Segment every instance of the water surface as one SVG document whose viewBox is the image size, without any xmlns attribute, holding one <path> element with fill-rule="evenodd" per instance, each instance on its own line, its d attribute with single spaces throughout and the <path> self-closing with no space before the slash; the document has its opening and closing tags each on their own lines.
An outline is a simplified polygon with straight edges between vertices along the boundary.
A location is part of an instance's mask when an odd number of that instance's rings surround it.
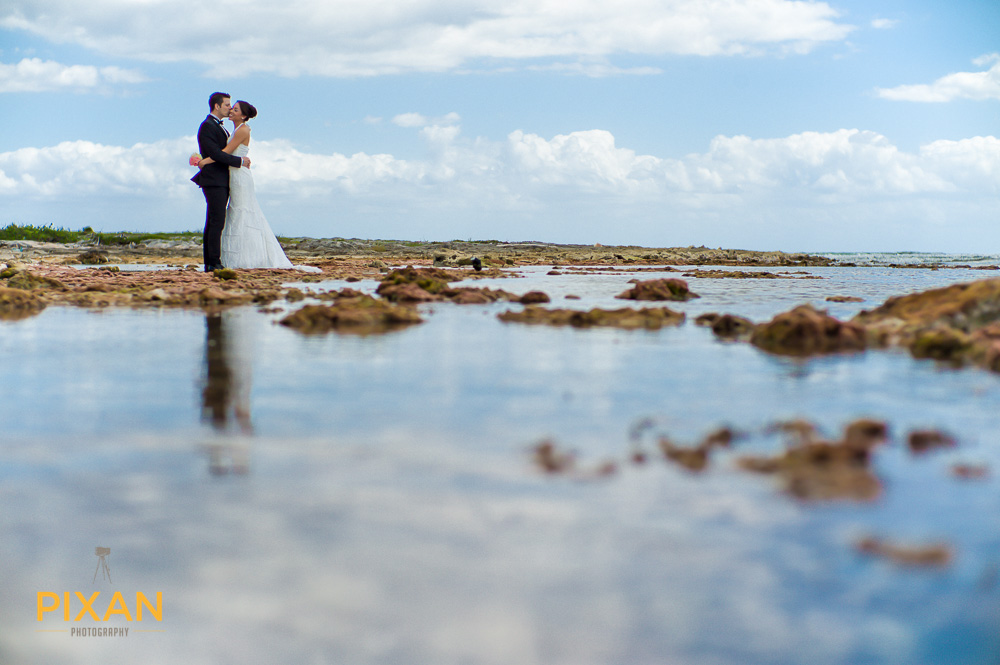
<svg viewBox="0 0 1000 665">
<path fill-rule="evenodd" d="M 799 361 L 770 356 L 746 344 L 721 342 L 692 321 L 703 312 L 734 313 L 760 321 L 807 301 L 843 319 L 898 294 L 994 275 L 980 270 L 908 270 L 867 267 L 788 269 L 817 279 L 747 280 L 690 279 L 701 299 L 670 305 L 688 315 L 687 325 L 659 331 L 577 330 L 502 324 L 495 315 L 517 305 L 424 305 L 425 324 L 379 336 L 304 336 L 275 323 L 282 315 L 243 307 L 212 315 L 194 311 L 48 309 L 36 317 L 0 326 L 0 663 L 187 662 L 418 663 L 995 663 L 1000 660 L 999 499 L 996 479 L 962 483 L 948 473 L 954 462 L 986 463 L 1000 470 L 1000 376 L 976 369 L 954 370 L 890 350 Z M 781 493 L 769 478 L 742 473 L 731 463 L 737 453 L 779 451 L 781 440 L 765 431 L 776 420 L 807 417 L 831 435 L 862 415 L 887 421 L 894 439 L 875 459 L 884 494 L 873 503 L 802 504 Z M 668 275 L 647 272 L 549 276 L 547 267 L 519 271 L 526 277 L 476 283 L 519 293 L 539 289 L 551 295 L 554 307 L 637 306 L 614 298 L 634 280 Z M 163 621 L 65 622 L 57 611 L 37 622 L 37 591 L 114 593 L 163 592 Z M 745 438 L 698 476 L 658 460 L 640 467 L 626 463 L 635 444 L 653 451 L 658 434 L 691 443 L 722 424 L 745 432 Z M 858 555 L 851 543 L 868 533 L 911 542 L 947 541 L 956 555 L 943 569 L 906 569 Z M 542 475 L 531 466 L 529 448 L 546 437 L 575 452 L 584 467 L 612 459 L 622 464 L 616 477 L 590 482 Z M 908 430 L 942 428 L 960 441 L 956 449 L 915 459 L 902 444 Z M 128 638 L 77 638 L 48 630 L 103 625 L 132 627 Z M 97 545 L 110 547 L 111 583 L 95 574 Z M 827 303 L 830 295 L 861 296 L 862 303 Z M 340 288 L 334 281 L 302 288 Z"/>
</svg>

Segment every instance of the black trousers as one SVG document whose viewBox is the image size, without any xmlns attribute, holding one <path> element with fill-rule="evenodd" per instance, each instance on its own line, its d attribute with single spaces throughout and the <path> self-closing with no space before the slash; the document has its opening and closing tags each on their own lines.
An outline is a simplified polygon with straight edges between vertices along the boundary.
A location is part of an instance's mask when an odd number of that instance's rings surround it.
<svg viewBox="0 0 1000 665">
<path fill-rule="evenodd" d="M 220 186 L 202 187 L 207 206 L 205 228 L 203 234 L 203 244 L 204 262 L 206 266 L 216 266 L 221 265 L 221 236 L 225 223 L 226 213 L 229 197 L 229 188 Z"/>
</svg>

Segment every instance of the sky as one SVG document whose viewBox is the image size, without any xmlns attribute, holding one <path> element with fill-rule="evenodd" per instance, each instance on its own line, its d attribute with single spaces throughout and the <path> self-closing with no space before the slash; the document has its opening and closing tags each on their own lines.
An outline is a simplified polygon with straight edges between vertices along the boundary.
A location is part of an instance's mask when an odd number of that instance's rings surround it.
<svg viewBox="0 0 1000 665">
<path fill-rule="evenodd" d="M 0 223 L 109 231 L 201 231 L 205 204 L 187 163 L 211 93 L 220 90 L 256 105 L 250 153 L 259 202 L 276 234 L 293 237 L 529 241 L 657 247 L 698 246 L 791 251 L 927 251 L 1000 253 L 1000 4 L 994 0 L 523 0 L 250 0 L 210 3 L 180 0 L 0 0 Z"/>
</svg>

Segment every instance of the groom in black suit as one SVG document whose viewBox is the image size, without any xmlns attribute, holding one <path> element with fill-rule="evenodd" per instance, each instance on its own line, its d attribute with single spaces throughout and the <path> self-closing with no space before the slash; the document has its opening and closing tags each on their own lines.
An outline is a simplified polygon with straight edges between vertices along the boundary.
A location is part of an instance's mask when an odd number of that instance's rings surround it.
<svg viewBox="0 0 1000 665">
<path fill-rule="evenodd" d="M 228 117 L 231 107 L 231 97 L 228 93 L 216 92 L 209 97 L 210 113 L 201 124 L 197 136 L 200 156 L 213 158 L 214 162 L 204 166 L 191 180 L 201 187 L 207 203 L 206 221 L 203 236 L 203 244 L 205 272 L 210 272 L 223 267 L 221 261 L 221 237 L 225 222 L 230 191 L 229 186 L 229 167 L 250 166 L 250 160 L 246 157 L 241 158 L 223 151 L 229 141 L 229 133 L 223 125 L 223 120 Z"/>
</svg>

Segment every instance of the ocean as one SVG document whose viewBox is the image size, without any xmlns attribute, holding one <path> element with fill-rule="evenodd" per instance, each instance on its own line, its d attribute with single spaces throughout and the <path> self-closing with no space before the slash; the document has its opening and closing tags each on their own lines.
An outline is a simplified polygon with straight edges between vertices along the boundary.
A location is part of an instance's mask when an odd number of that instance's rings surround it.
<svg viewBox="0 0 1000 665">
<path fill-rule="evenodd" d="M 273 312 L 239 307 L 217 315 L 187 310 L 81 310 L 54 306 L 29 319 L 0 324 L 0 663 L 234 662 L 454 664 L 983 663 L 1000 662 L 1000 375 L 980 369 L 950 367 L 890 349 L 796 360 L 769 355 L 746 343 L 720 341 L 693 319 L 708 312 L 737 314 L 761 322 L 806 301 L 843 320 L 901 294 L 999 275 L 1000 255 L 829 254 L 856 267 L 752 268 L 784 279 L 686 279 L 699 299 L 667 305 L 688 317 L 682 326 L 654 331 L 537 327 L 499 321 L 496 315 L 521 305 L 423 305 L 424 323 L 379 336 L 303 335 L 276 323 L 296 302 Z M 830 439 L 859 417 L 886 423 L 890 439 L 872 454 L 879 491 L 870 500 L 803 501 L 770 477 L 741 470 L 740 456 L 778 454 L 786 445 L 774 425 L 804 419 Z M 518 276 L 475 283 L 516 293 L 544 290 L 556 308 L 649 306 L 615 298 L 632 280 L 681 275 L 673 272 L 575 271 L 539 266 L 510 271 Z M 119 611 L 97 622 L 70 593 L 73 612 L 39 611 L 39 592 L 100 592 L 100 612 L 118 590 L 133 614 L 135 593 L 162 594 L 162 619 L 129 620 Z M 867 536 L 910 545 L 942 544 L 951 555 L 945 566 L 907 566 L 864 553 L 856 545 Z M 662 459 L 659 439 L 690 446 L 723 426 L 737 434 L 731 448 L 715 450 L 706 469 L 694 472 Z M 573 457 L 578 474 L 546 474 L 533 462 L 533 449 L 546 440 Z M 955 440 L 955 447 L 916 456 L 906 444 L 910 432 L 938 430 Z M 74 627 L 132 627 L 125 638 L 71 636 Z M 988 470 L 985 478 L 956 478 L 957 464 Z M 105 580 L 96 547 L 107 547 L 111 581 Z M 302 284 L 307 291 L 342 288 L 346 282 Z M 830 296 L 852 296 L 861 302 L 830 302 Z M 371 292 L 375 281 L 349 285 Z M 595 473 L 613 462 L 615 474 Z"/>
</svg>

